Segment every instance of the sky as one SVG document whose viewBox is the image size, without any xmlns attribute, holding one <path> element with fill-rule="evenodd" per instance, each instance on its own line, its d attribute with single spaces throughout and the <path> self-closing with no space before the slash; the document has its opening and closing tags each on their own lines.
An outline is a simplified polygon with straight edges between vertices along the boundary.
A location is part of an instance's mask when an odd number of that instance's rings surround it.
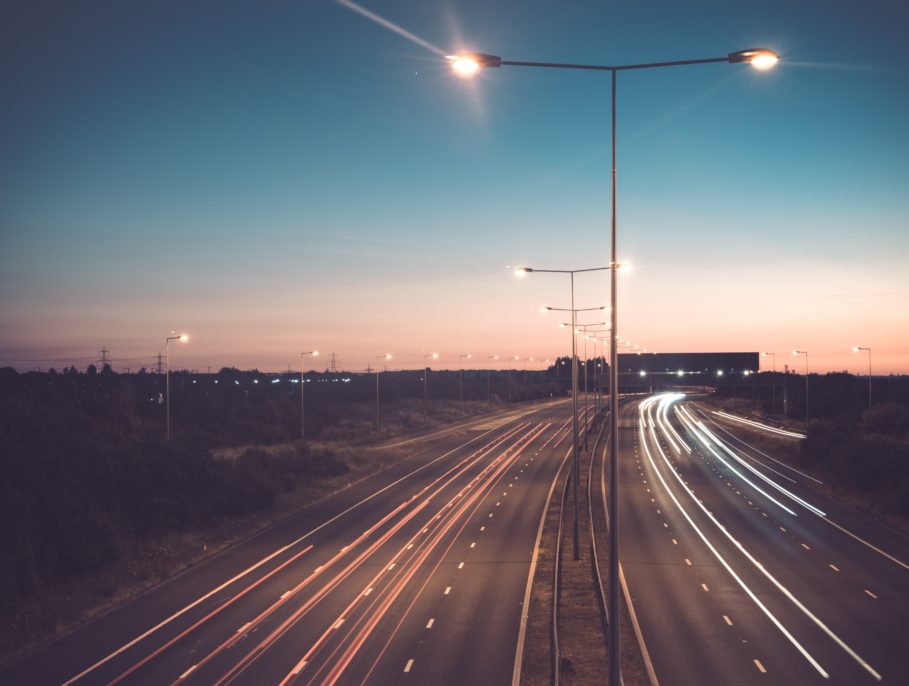
<svg viewBox="0 0 909 686">
<path fill-rule="evenodd" d="M 766 46 L 782 56 L 770 72 L 724 63 L 619 73 L 617 139 L 619 260 L 634 266 L 619 278 L 619 336 L 654 351 L 772 351 L 778 366 L 805 367 L 790 351 L 807 350 L 812 371 L 867 372 L 867 357 L 850 352 L 853 345 L 871 347 L 875 373 L 909 373 L 909 90 L 904 44 L 909 6 L 897 0 L 765 0 L 759 3 L 512 0 L 362 0 L 361 6 L 391 23 L 376 22 L 337 0 L 205 0 L 146 2 L 5 2 L 0 20 L 0 364 L 22 369 L 86 365 L 108 348 L 115 368 L 150 367 L 170 331 L 190 333 L 190 342 L 170 350 L 176 368 L 299 368 L 301 351 L 319 349 L 318 369 L 334 351 L 343 369 L 362 370 L 390 352 L 389 368 L 419 368 L 426 353 L 439 352 L 435 367 L 457 368 L 459 355 L 471 354 L 470 366 L 502 365 L 489 357 L 545 359 L 568 353 L 571 339 L 558 313 L 540 314 L 540 306 L 569 307 L 569 281 L 564 275 L 534 274 L 518 279 L 507 266 L 577 270 L 609 264 L 610 94 L 608 73 L 503 67 L 464 81 L 453 75 L 442 55 L 473 50 L 516 60 L 616 64 L 719 57 L 735 50 Z M 609 300 L 607 272 L 577 276 L 576 308 L 604 306 Z M 597 322 L 603 315 L 582 312 L 580 322 Z"/>
</svg>

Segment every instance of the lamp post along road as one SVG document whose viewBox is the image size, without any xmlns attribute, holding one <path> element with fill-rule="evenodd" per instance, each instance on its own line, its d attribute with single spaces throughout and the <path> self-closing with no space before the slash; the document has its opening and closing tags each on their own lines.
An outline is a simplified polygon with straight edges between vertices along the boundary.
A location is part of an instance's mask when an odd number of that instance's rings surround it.
<svg viewBox="0 0 909 686">
<path fill-rule="evenodd" d="M 868 395 L 869 409 L 872 405 L 872 378 L 871 355 L 871 348 L 867 347 L 855 346 L 852 351 L 857 353 L 865 350 L 868 354 Z"/>
<path fill-rule="evenodd" d="M 171 436 L 170 398 L 170 380 L 169 357 L 169 344 L 171 340 L 177 340 L 183 343 L 188 342 L 188 335 L 182 333 L 181 335 L 167 336 L 165 345 L 166 377 L 165 402 L 166 408 L 166 440 L 170 442 Z"/>
<path fill-rule="evenodd" d="M 463 414 L 463 395 L 462 391 L 463 387 L 462 382 L 462 363 L 464 359 L 468 359 L 473 356 L 470 354 L 460 354 L 459 357 L 459 413 Z"/>
<path fill-rule="evenodd" d="M 305 358 L 307 355 L 318 356 L 318 351 L 312 350 L 314 351 L 301 352 L 300 356 L 301 360 L 301 375 L 300 379 L 301 395 L 301 441 L 305 440 L 305 411 L 304 396 L 305 374 Z"/>
<path fill-rule="evenodd" d="M 438 353 L 433 353 L 427 354 L 423 353 L 424 365 L 424 420 L 428 419 L 428 385 L 429 367 L 426 362 L 428 358 L 438 359 Z"/>
<path fill-rule="evenodd" d="M 376 371 L 376 429 L 378 432 L 379 426 L 379 376 L 380 370 L 377 364 Z M 375 360 L 378 362 L 380 360 L 390 360 L 393 356 L 390 354 L 386 354 L 384 355 L 376 356 Z"/>
<path fill-rule="evenodd" d="M 606 309 L 604 307 L 586 308 L 579 310 L 575 308 L 574 293 L 574 277 L 576 273 L 611 270 L 611 267 L 602 267 L 574 270 L 557 270 L 539 269 L 528 267 L 520 267 L 515 270 L 515 274 L 520 275 L 531 273 L 547 273 L 568 274 L 570 278 L 570 290 L 571 308 L 559 308 L 545 307 L 542 311 L 571 311 L 572 363 L 571 369 L 572 389 L 572 441 L 573 492 L 574 506 L 573 544 L 573 560 L 580 560 L 579 543 L 579 503 L 578 488 L 580 473 L 578 453 L 579 449 L 578 408 L 578 380 L 576 334 L 576 312 L 581 311 L 589 311 Z"/>
<path fill-rule="evenodd" d="M 603 71 L 611 73 L 611 137 L 612 141 L 611 198 L 611 267 L 619 265 L 617 251 L 616 172 L 616 79 L 618 71 L 626 71 L 714 63 L 736 63 L 749 64 L 762 71 L 774 66 L 780 59 L 773 51 L 761 48 L 732 52 L 724 57 L 622 65 L 615 66 L 503 60 L 500 56 L 472 53 L 448 57 L 453 71 L 464 78 L 474 76 L 483 68 L 497 68 L 506 66 Z M 617 403 L 618 387 L 616 338 L 618 334 L 617 280 L 616 269 L 612 269 L 611 279 L 610 404 L 610 478 L 608 512 L 610 540 L 608 585 L 609 589 L 609 686 L 619 686 L 620 676 L 618 606 L 619 602 L 618 517 L 617 489 L 618 471 Z"/>
</svg>

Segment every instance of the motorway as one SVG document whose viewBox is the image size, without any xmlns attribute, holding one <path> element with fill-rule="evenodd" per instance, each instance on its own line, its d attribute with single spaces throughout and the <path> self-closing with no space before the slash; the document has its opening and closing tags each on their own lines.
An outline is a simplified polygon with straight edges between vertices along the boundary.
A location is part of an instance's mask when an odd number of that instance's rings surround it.
<svg viewBox="0 0 909 686">
<path fill-rule="evenodd" d="M 776 461 L 748 444 L 741 426 L 678 394 L 666 394 L 624 404 L 619 414 L 620 560 L 643 636 L 661 686 L 717 684 L 909 684 L 909 640 L 905 622 L 909 614 L 909 538 L 830 500 L 813 487 L 815 479 Z"/>
<path fill-rule="evenodd" d="M 397 684 L 511 684 L 526 610 L 525 597 L 540 521 L 555 476 L 570 444 L 569 404 L 562 401 L 527 407 L 424 439 L 414 456 L 368 478 L 201 563 L 1 671 L 1 684 Z"/>
</svg>

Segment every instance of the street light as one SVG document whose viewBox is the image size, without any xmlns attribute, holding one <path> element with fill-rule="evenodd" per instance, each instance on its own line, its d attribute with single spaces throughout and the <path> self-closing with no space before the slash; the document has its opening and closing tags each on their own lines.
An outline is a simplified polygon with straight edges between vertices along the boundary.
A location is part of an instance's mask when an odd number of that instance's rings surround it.
<svg viewBox="0 0 909 686">
<path fill-rule="evenodd" d="M 376 371 L 376 429 L 378 432 L 379 426 L 379 374 L 380 370 L 377 364 Z M 383 360 L 388 360 L 392 359 L 392 354 L 386 354 L 374 357 L 376 361 Z"/>
<path fill-rule="evenodd" d="M 491 404 L 491 368 L 487 367 L 487 405 Z M 485 358 L 488 360 L 498 360 L 498 355 L 497 354 L 493 355 L 489 355 Z"/>
<path fill-rule="evenodd" d="M 424 422 L 428 417 L 428 383 L 429 367 L 426 363 L 427 359 L 438 359 L 438 353 L 423 353 L 424 365 Z"/>
<path fill-rule="evenodd" d="M 463 406 L 462 383 L 462 362 L 464 359 L 468 359 L 473 356 L 470 354 L 460 354 L 459 357 L 459 413 L 463 413 Z"/>
<path fill-rule="evenodd" d="M 872 404 L 872 381 L 871 358 L 871 351 L 870 347 L 853 346 L 853 352 L 859 353 L 861 351 L 867 351 L 868 355 L 868 387 L 869 409 Z"/>
<path fill-rule="evenodd" d="M 746 63 L 759 70 L 768 70 L 779 61 L 778 55 L 769 49 L 757 48 L 728 53 L 725 57 L 623 65 L 614 66 L 520 61 L 507 61 L 498 56 L 480 53 L 467 53 L 448 57 L 454 72 L 464 77 L 474 76 L 483 68 L 495 68 L 510 66 L 605 71 L 611 73 L 611 130 L 612 146 L 611 163 L 611 265 L 618 265 L 617 246 L 616 185 L 616 94 L 617 72 L 624 71 L 713 63 Z M 618 533 L 618 515 L 617 490 L 618 474 L 617 387 L 617 352 L 615 341 L 618 331 L 617 270 L 613 269 L 611 275 L 612 328 L 610 354 L 610 379 L 613 392 L 610 404 L 610 432 L 609 447 L 611 456 L 609 505 L 610 547 L 610 561 L 608 581 L 612 619 L 609 623 L 609 686 L 619 686 L 620 676 L 618 606 L 619 602 Z"/>
<path fill-rule="evenodd" d="M 166 356 L 166 389 L 165 393 L 166 403 L 166 440 L 170 441 L 171 437 L 170 404 L 170 380 L 169 357 L 169 344 L 171 340 L 177 340 L 185 344 L 189 339 L 188 334 L 180 334 L 166 337 Z"/>
<path fill-rule="evenodd" d="M 808 351 L 793 350 L 793 356 L 804 355 L 805 357 L 805 382 L 806 404 L 806 421 L 810 418 L 809 405 L 809 379 L 808 356 Z"/>
<path fill-rule="evenodd" d="M 605 306 L 577 309 L 574 305 L 574 274 L 597 271 L 614 271 L 611 266 L 572 270 L 561 270 L 539 269 L 528 267 L 518 267 L 515 271 L 516 275 L 520 275 L 532 273 L 545 273 L 568 274 L 570 278 L 570 294 L 571 308 L 563 308 L 544 307 L 543 311 L 564 311 L 571 312 L 572 345 L 572 455 L 573 477 L 574 518 L 573 535 L 573 560 L 580 560 L 579 537 L 579 498 L 578 494 L 580 471 L 578 454 L 579 448 L 578 407 L 578 380 L 576 334 L 577 320 L 576 316 L 579 311 L 605 310 Z"/>
<path fill-rule="evenodd" d="M 301 360 L 301 375 L 300 379 L 301 395 L 301 441 L 305 440 L 305 416 L 304 393 L 305 377 L 304 379 L 305 369 L 305 356 L 310 355 L 316 357 L 320 354 L 317 350 L 301 352 L 300 356 Z"/>
</svg>

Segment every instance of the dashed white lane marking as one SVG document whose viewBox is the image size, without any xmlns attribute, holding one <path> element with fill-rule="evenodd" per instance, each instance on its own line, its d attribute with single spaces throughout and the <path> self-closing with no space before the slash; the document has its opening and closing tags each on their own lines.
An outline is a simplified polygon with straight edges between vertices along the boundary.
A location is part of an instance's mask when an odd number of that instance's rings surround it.
<svg viewBox="0 0 909 686">
<path fill-rule="evenodd" d="M 661 510 L 659 509 L 656 510 L 657 514 L 661 514 Z"/>
<path fill-rule="evenodd" d="M 370 587 L 366 589 L 363 594 L 365 596 L 367 596 L 372 592 L 373 588 L 371 587 Z"/>
<path fill-rule="evenodd" d="M 447 586 L 443 594 L 446 595 L 448 595 L 449 594 L 451 590 L 451 586 Z"/>
<path fill-rule="evenodd" d="M 489 513 L 488 517 L 491 518 L 494 516 L 494 513 Z"/>
<path fill-rule="evenodd" d="M 429 629 L 433 626 L 434 622 L 434 618 L 430 618 L 427 623 L 425 628 L 428 629 Z"/>
<path fill-rule="evenodd" d="M 807 544 L 803 543 L 801 545 L 804 549 L 809 550 L 810 550 L 810 548 Z"/>
<path fill-rule="evenodd" d="M 786 533 L 787 531 L 784 527 L 780 526 L 779 528 L 781 532 Z"/>
<path fill-rule="evenodd" d="M 767 513 L 762 511 L 761 513 L 765 518 L 768 517 Z"/>
<path fill-rule="evenodd" d="M 337 621 L 333 627 L 336 630 L 340 628 L 344 622 L 345 621 L 343 617 Z"/>
<path fill-rule="evenodd" d="M 879 597 L 868 589 L 864 589 L 864 592 L 871 597 L 871 598 L 876 599 Z"/>
<path fill-rule="evenodd" d="M 664 528 L 668 528 L 668 524 L 665 522 L 663 522 L 663 524 Z"/>
<path fill-rule="evenodd" d="M 403 670 L 403 672 L 407 673 L 410 672 L 414 662 L 414 659 L 409 659 L 405 666 Z"/>
<path fill-rule="evenodd" d="M 252 622 L 248 622 L 242 626 L 238 629 L 236 633 L 240 633 L 250 626 Z"/>
<path fill-rule="evenodd" d="M 413 548 L 413 544 L 412 543 L 407 545 L 406 549 L 409 550 Z"/>
<path fill-rule="evenodd" d="M 706 592 L 709 592 L 709 590 L 708 586 L 704 583 L 701 584 L 702 589 Z"/>
<path fill-rule="evenodd" d="M 499 500 L 497 503 L 496 501 L 496 507 L 499 507 L 501 503 Z"/>
<path fill-rule="evenodd" d="M 481 526 L 480 530 L 481 532 L 485 530 L 485 526 Z"/>
<path fill-rule="evenodd" d="M 691 561 L 687 558 L 685 558 L 685 561 L 686 565 L 691 566 L 693 566 L 692 565 Z"/>
<path fill-rule="evenodd" d="M 295 675 L 299 674 L 302 670 L 307 664 L 307 660 L 301 660 L 294 668 L 291 673 Z"/>
<path fill-rule="evenodd" d="M 733 626 L 733 622 L 731 620 L 727 615 L 723 615 L 723 618 L 727 625 L 729 626 Z"/>
<path fill-rule="evenodd" d="M 460 562 L 458 566 L 458 569 L 462 569 L 464 566 L 464 562 Z"/>
<path fill-rule="evenodd" d="M 470 545 L 470 549 L 475 548 L 476 542 L 472 542 Z"/>
<path fill-rule="evenodd" d="M 187 669 L 184 673 L 180 675 L 180 679 L 182 680 L 186 678 L 196 667 L 196 665 L 192 665 L 189 669 Z"/>
<path fill-rule="evenodd" d="M 341 548 L 341 552 L 345 552 L 349 549 L 349 545 L 347 545 Z"/>
<path fill-rule="evenodd" d="M 655 503 L 655 499 L 653 498 L 651 498 L 651 502 L 654 503 Z"/>
<path fill-rule="evenodd" d="M 290 590 L 288 590 L 281 595 L 280 598 L 282 600 L 291 594 L 293 592 Z"/>
<path fill-rule="evenodd" d="M 828 566 L 834 571 L 839 572 L 840 570 L 838 567 L 831 563 L 828 563 Z"/>
<path fill-rule="evenodd" d="M 766 670 L 762 664 L 759 660 L 755 658 L 753 661 L 758 670 L 762 673 L 766 673 Z"/>
<path fill-rule="evenodd" d="M 394 569 L 395 565 L 394 561 L 393 563 L 390 564 L 387 569 L 389 570 L 389 571 Z"/>
<path fill-rule="evenodd" d="M 674 545 L 678 545 L 678 541 L 674 538 L 673 537 L 672 542 Z"/>
</svg>

